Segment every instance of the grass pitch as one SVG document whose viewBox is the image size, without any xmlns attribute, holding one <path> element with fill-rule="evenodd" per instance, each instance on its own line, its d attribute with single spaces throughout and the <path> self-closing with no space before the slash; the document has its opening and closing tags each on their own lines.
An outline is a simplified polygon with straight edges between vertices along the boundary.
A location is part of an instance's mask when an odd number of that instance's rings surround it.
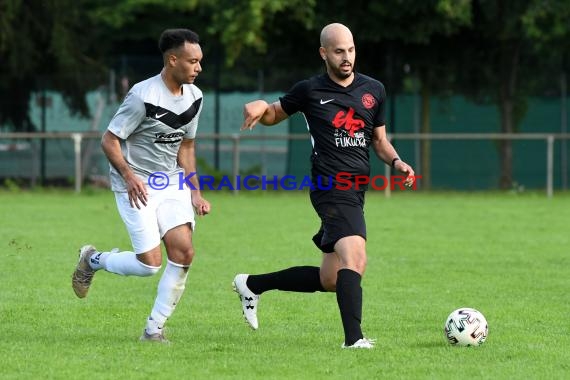
<svg viewBox="0 0 570 380">
<path fill-rule="evenodd" d="M 87 299 L 76 299 L 69 283 L 80 246 L 89 242 L 101 249 L 130 249 L 130 242 L 116 210 L 111 191 L 86 191 L 81 195 L 60 191 L 0 192 L 0 285 L 0 379 L 52 378 L 127 379 L 296 379 L 300 378 L 321 379 L 452 379 L 460 377 L 491 379 L 554 379 L 567 377 L 570 372 L 570 343 L 569 304 L 570 264 L 568 222 L 570 218 L 570 194 L 558 194 L 550 200 L 542 194 L 396 193 L 389 200 L 374 191 L 367 194 L 368 268 L 363 281 L 364 297 L 363 326 L 366 336 L 378 339 L 375 350 L 340 350 L 343 334 L 334 293 L 298 294 L 274 291 L 263 294 L 259 306 L 260 330 L 253 332 L 244 325 L 237 296 L 230 288 L 235 273 L 259 273 L 299 265 L 320 265 L 320 256 L 310 239 L 319 225 L 306 193 L 243 193 L 237 196 L 215 191 L 204 194 L 213 204 L 213 214 L 199 220 L 194 240 L 197 253 L 183 298 L 166 328 L 171 345 L 144 344 L 138 341 L 154 299 L 159 275 L 149 278 L 123 277 L 99 271 Z M 479 309 L 489 321 L 489 337 L 483 347 L 459 348 L 447 345 L 443 333 L 444 320 L 451 311 L 463 305 Z"/>
</svg>

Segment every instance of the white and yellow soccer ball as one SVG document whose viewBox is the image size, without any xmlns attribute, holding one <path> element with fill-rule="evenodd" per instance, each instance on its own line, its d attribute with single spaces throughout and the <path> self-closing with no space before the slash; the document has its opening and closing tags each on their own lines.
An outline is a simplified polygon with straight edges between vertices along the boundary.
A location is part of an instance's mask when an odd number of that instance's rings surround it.
<svg viewBox="0 0 570 380">
<path fill-rule="evenodd" d="M 444 326 L 445 336 L 450 344 L 458 346 L 478 346 L 484 343 L 488 334 L 488 324 L 486 319 L 482 313 L 472 308 L 465 307 L 454 310 L 447 318 Z"/>
</svg>

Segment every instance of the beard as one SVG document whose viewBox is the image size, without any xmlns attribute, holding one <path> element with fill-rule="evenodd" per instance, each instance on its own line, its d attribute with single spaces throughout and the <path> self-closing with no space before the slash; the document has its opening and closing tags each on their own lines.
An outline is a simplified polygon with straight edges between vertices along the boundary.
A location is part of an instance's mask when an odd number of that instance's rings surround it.
<svg viewBox="0 0 570 380">
<path fill-rule="evenodd" d="M 333 75 L 339 79 L 344 79 L 349 78 L 352 74 L 354 70 L 352 63 L 350 66 L 350 70 L 346 71 L 342 69 L 340 65 L 337 67 L 331 67 L 331 71 Z M 341 65 L 345 63 L 348 63 L 344 61 Z"/>
<path fill-rule="evenodd" d="M 351 70 L 348 72 L 338 70 L 336 74 L 339 78 L 345 79 L 351 76 L 353 72 L 353 70 Z"/>
</svg>

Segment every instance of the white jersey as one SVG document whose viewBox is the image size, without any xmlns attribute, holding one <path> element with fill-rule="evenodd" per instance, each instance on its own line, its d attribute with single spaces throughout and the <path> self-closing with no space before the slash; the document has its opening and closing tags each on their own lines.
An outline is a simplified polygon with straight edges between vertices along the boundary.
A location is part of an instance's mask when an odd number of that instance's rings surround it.
<svg viewBox="0 0 570 380">
<path fill-rule="evenodd" d="M 202 109 L 203 96 L 201 90 L 193 84 L 183 84 L 181 96 L 174 96 L 166 86 L 160 74 L 143 81 L 135 84 L 129 92 L 108 126 L 108 130 L 120 138 L 123 156 L 133 171 L 146 183 L 150 174 L 161 171 L 170 177 L 175 177 L 182 170 L 177 161 L 177 155 L 182 139 L 195 139 L 199 116 Z M 126 192 L 126 184 L 122 177 L 112 165 L 110 167 L 111 187 L 113 191 Z"/>
</svg>

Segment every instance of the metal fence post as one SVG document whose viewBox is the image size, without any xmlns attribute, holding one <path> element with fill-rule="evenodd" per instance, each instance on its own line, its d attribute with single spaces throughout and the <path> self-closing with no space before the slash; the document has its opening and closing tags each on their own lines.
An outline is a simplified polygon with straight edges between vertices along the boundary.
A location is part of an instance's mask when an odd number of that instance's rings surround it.
<svg viewBox="0 0 570 380">
<path fill-rule="evenodd" d="M 546 185 L 547 189 L 547 197 L 550 198 L 553 196 L 553 156 L 554 148 L 553 150 L 554 140 L 554 135 L 548 135 L 547 140 L 547 181 Z"/>
<path fill-rule="evenodd" d="M 384 178 L 386 186 L 384 192 L 386 198 L 390 198 L 391 196 L 391 190 L 392 182 L 391 173 L 391 169 L 389 165 L 385 165 L 384 164 L 385 168 L 384 174 L 385 178 Z"/>
<path fill-rule="evenodd" d="M 38 153 L 38 147 L 41 143 L 41 141 L 34 139 L 30 139 L 31 155 L 31 162 L 32 160 L 31 169 L 31 188 L 35 188 L 37 184 L 39 175 L 39 165 L 40 167 L 39 161 L 40 157 Z"/>
<path fill-rule="evenodd" d="M 81 172 L 81 153 L 82 133 L 72 133 L 71 137 L 74 143 L 75 167 L 75 192 L 77 193 L 81 192 L 82 173 Z"/>
<path fill-rule="evenodd" d="M 233 159 L 232 168 L 232 175 L 234 179 L 234 191 L 233 189 L 234 194 L 238 194 L 239 177 L 238 179 L 239 174 L 240 162 L 240 134 L 232 134 L 232 161 Z"/>
<path fill-rule="evenodd" d="M 384 178 L 386 186 L 384 190 L 385 199 L 386 198 L 390 198 L 391 196 L 391 187 L 392 183 L 391 174 L 391 167 L 387 165 L 384 165 L 384 174 L 385 178 Z M 389 133 L 387 136 L 388 141 L 393 142 L 393 138 Z"/>
</svg>

